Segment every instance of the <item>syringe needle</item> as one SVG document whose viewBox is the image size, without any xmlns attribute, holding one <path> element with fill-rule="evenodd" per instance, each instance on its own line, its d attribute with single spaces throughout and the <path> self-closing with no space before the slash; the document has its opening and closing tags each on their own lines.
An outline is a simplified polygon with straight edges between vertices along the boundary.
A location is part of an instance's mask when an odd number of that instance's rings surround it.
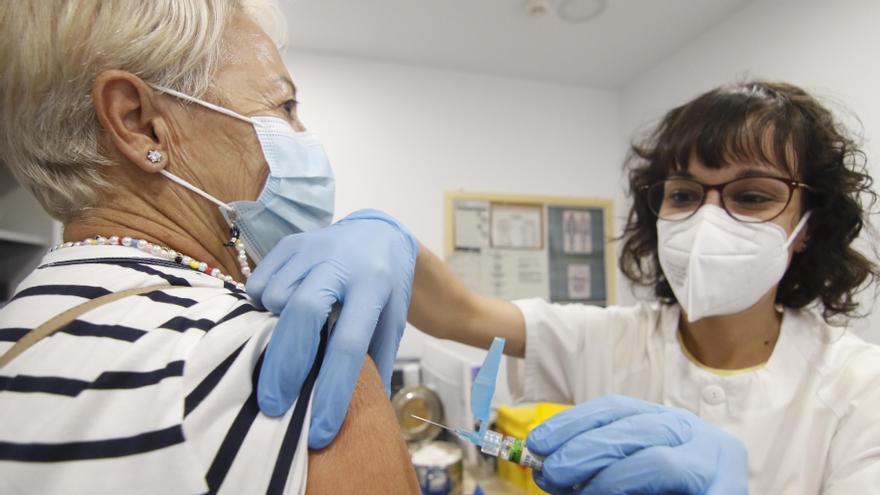
<svg viewBox="0 0 880 495">
<path fill-rule="evenodd" d="M 413 414 L 411 414 L 411 417 L 427 423 L 447 430 L 456 433 L 458 433 L 458 431 L 452 428 L 442 424 L 423 418 Z"/>
<path fill-rule="evenodd" d="M 411 417 L 427 423 L 447 430 L 454 433 L 463 439 L 471 442 L 475 445 L 479 447 L 481 443 L 480 442 L 480 438 L 478 432 L 467 432 L 463 430 L 459 429 L 455 429 L 418 416 L 411 413 Z"/>
</svg>

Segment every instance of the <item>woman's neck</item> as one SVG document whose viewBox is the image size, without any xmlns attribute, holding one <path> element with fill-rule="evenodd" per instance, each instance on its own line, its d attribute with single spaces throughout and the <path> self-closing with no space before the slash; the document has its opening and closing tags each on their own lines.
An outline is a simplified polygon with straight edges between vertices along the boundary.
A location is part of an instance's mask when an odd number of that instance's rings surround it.
<svg viewBox="0 0 880 495">
<path fill-rule="evenodd" d="M 229 240 L 229 232 L 221 226 L 226 223 L 214 205 L 203 205 L 201 199 L 182 196 L 189 193 L 185 191 L 180 194 L 173 194 L 163 202 L 157 201 L 148 203 L 137 197 L 129 198 L 127 202 L 109 200 L 106 205 L 90 209 L 87 215 L 64 225 L 64 242 L 78 241 L 99 236 L 107 237 L 114 236 L 142 239 L 169 248 L 220 269 L 225 274 L 230 275 L 239 282 L 245 281 L 237 260 L 237 252 L 224 244 Z"/>
<path fill-rule="evenodd" d="M 774 349 L 780 333 L 782 314 L 776 311 L 774 302 L 776 293 L 775 289 L 769 292 L 750 308 L 738 314 L 708 317 L 694 322 L 687 322 L 683 311 L 679 323 L 679 331 L 686 349 L 701 363 L 709 367 L 719 369 L 741 369 L 756 366 L 768 361 Z"/>
</svg>

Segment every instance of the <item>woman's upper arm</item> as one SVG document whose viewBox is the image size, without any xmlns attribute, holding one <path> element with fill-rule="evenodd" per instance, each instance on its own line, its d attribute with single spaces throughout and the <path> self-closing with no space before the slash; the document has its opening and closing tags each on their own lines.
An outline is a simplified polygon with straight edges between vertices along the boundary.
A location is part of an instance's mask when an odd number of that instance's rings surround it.
<svg viewBox="0 0 880 495">
<path fill-rule="evenodd" d="M 507 301 L 481 296 L 468 289 L 437 256 L 421 245 L 417 260 L 408 318 L 411 323 L 421 330 L 437 338 L 453 340 L 477 347 L 488 348 L 495 337 L 505 337 L 507 341 L 505 352 L 509 355 L 522 356 L 525 337 L 525 329 L 521 314 L 515 306 Z"/>
<path fill-rule="evenodd" d="M 419 488 L 409 454 L 391 406 L 374 363 L 368 356 L 363 365 L 350 406 L 341 429 L 335 439 L 326 449 L 310 451 L 309 460 L 307 494 L 336 493 L 385 494 L 419 494 Z"/>
</svg>

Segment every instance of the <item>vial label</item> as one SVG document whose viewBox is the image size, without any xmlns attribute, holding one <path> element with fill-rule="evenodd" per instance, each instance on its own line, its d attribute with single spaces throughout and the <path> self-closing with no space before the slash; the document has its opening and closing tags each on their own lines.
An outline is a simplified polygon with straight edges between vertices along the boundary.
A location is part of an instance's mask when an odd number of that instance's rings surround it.
<svg viewBox="0 0 880 495">
<path fill-rule="evenodd" d="M 506 457 L 510 461 L 514 463 L 520 464 L 520 462 L 523 450 L 523 440 L 516 438 L 512 438 L 512 441 L 510 445 L 509 451 Z"/>
<path fill-rule="evenodd" d="M 489 430 L 485 434 L 481 442 L 481 451 L 484 453 L 494 457 L 498 456 L 501 449 L 503 435 L 495 431 Z"/>
<path fill-rule="evenodd" d="M 542 470 L 543 464 L 543 460 L 529 451 L 527 447 L 523 446 L 521 457 L 519 464 L 526 467 L 539 471 Z"/>
</svg>

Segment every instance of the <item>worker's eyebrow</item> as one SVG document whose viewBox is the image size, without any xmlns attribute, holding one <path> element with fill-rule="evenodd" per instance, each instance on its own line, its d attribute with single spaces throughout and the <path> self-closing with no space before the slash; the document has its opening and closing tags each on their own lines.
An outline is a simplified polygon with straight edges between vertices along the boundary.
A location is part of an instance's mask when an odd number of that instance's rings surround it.
<svg viewBox="0 0 880 495">
<path fill-rule="evenodd" d="M 776 177 L 786 179 L 788 178 L 784 176 L 781 176 L 776 168 L 764 167 L 748 167 L 737 172 L 734 178 L 763 177 Z M 694 175 L 686 170 L 675 170 L 669 173 L 669 177 L 680 178 L 694 179 Z"/>
<path fill-rule="evenodd" d="M 675 170 L 669 173 L 669 177 L 686 178 L 690 178 L 691 180 L 694 176 L 689 171 L 685 170 Z"/>
<path fill-rule="evenodd" d="M 778 168 L 760 167 L 750 167 L 740 171 L 736 174 L 736 178 L 757 177 L 765 177 L 769 176 L 774 177 L 786 178 L 788 177 L 783 177 L 778 174 Z"/>
</svg>

